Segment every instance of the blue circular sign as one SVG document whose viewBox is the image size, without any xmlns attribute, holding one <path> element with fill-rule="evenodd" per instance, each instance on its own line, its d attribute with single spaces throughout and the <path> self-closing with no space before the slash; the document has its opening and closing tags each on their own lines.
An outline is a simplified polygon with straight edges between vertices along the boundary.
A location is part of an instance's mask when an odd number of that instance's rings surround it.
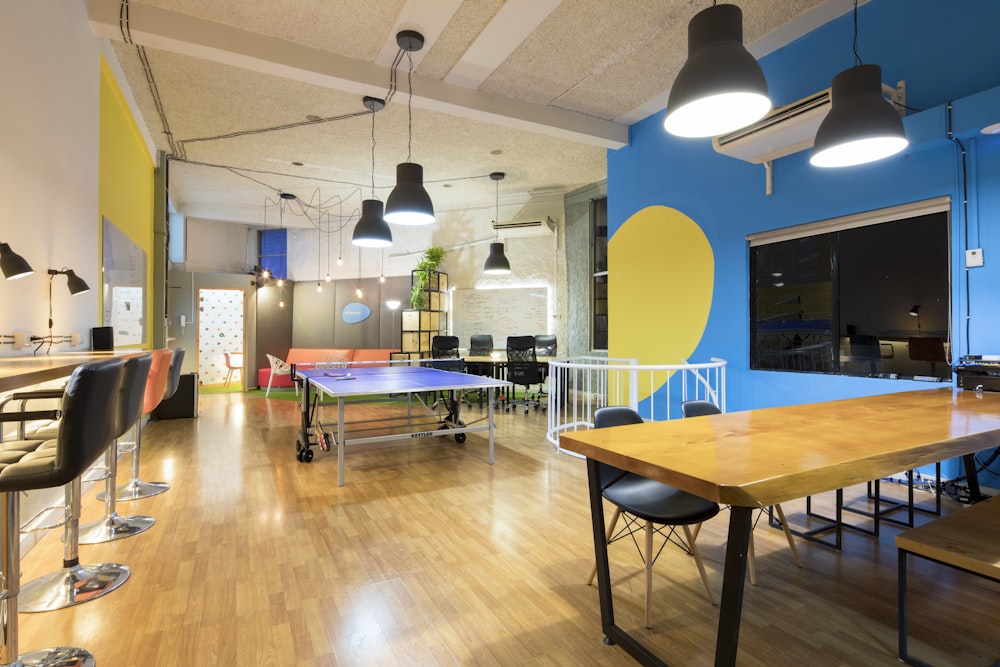
<svg viewBox="0 0 1000 667">
<path fill-rule="evenodd" d="M 345 323 L 350 324 L 357 324 L 367 319 L 371 314 L 370 308 L 364 304 L 357 302 L 352 302 L 345 306 L 342 312 L 342 318 Z"/>
</svg>

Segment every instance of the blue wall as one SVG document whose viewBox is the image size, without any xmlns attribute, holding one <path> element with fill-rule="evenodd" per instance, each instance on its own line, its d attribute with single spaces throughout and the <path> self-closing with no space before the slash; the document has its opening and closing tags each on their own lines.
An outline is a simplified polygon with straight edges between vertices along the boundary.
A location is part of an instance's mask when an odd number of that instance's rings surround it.
<svg viewBox="0 0 1000 667">
<path fill-rule="evenodd" d="M 859 8 L 859 52 L 863 62 L 882 65 L 884 82 L 906 81 L 907 105 L 915 110 L 904 121 L 912 145 L 900 155 L 878 163 L 839 170 L 821 170 L 808 165 L 808 151 L 776 160 L 773 171 L 774 194 L 766 196 L 764 167 L 716 154 L 709 139 L 677 139 L 662 130 L 662 112 L 632 126 L 629 146 L 608 154 L 609 233 L 612 237 L 628 217 L 648 205 L 663 205 L 679 210 L 700 224 L 715 253 L 715 286 L 708 326 L 692 360 L 722 357 L 729 361 L 727 396 L 729 410 L 737 410 L 924 388 L 919 382 L 749 370 L 749 279 L 747 234 L 946 195 L 952 197 L 953 339 L 956 360 L 962 354 L 1000 353 L 1000 137 L 979 134 L 980 127 L 1000 120 L 1000 2 L 989 0 L 873 0 Z M 783 105 L 829 86 L 834 74 L 853 65 L 851 13 L 761 59 L 775 105 Z M 983 247 L 986 266 L 965 271 L 964 248 Z M 964 143 L 967 157 L 949 137 L 949 118 L 952 133 Z"/>
</svg>

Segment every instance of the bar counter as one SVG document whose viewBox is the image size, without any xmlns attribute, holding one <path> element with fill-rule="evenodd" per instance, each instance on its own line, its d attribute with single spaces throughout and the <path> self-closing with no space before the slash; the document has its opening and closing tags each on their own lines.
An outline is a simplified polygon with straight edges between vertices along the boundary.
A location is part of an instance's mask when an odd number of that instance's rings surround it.
<svg viewBox="0 0 1000 667">
<path fill-rule="evenodd" d="M 24 356 L 0 357 L 0 393 L 7 392 L 69 376 L 77 367 L 87 362 L 119 356 L 126 356 L 136 353 L 138 350 L 106 351 L 86 351 Z"/>
</svg>

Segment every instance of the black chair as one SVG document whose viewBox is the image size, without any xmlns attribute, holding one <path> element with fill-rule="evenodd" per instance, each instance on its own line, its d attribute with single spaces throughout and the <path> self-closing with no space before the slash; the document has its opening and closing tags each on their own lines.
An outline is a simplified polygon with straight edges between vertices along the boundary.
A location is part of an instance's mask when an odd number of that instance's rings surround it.
<svg viewBox="0 0 1000 667">
<path fill-rule="evenodd" d="M 431 345 L 431 357 L 434 361 L 430 366 L 443 370 L 458 372 L 464 372 L 465 368 L 464 360 L 461 357 L 459 347 L 459 338 L 455 336 L 437 335 L 432 338 Z"/>
<path fill-rule="evenodd" d="M 536 355 L 542 357 L 553 357 L 557 356 L 557 337 L 554 335 L 537 335 L 535 338 Z"/>
<path fill-rule="evenodd" d="M 536 335 L 535 340 L 536 357 L 540 357 L 553 358 L 557 356 L 557 337 L 554 335 Z M 548 396 L 545 386 L 548 381 L 549 373 L 549 368 L 547 363 L 541 363 L 540 368 L 542 379 L 542 386 L 539 394 L 539 398 Z"/>
<path fill-rule="evenodd" d="M 712 402 L 705 400 L 689 400 L 681 403 L 682 414 L 685 418 L 721 414 L 721 409 Z M 802 567 L 792 533 L 780 504 L 775 504 L 773 508 L 790 547 L 794 561 L 798 567 Z M 748 548 L 748 572 L 751 584 L 756 586 L 755 559 L 753 537 L 752 531 Z M 766 509 L 762 508 L 758 514 L 758 519 Z"/>
<path fill-rule="evenodd" d="M 3 580 L 6 590 L 0 601 L 0 664 L 51 665 L 94 665 L 94 658 L 87 650 L 73 647 L 59 647 L 40 650 L 18 656 L 18 615 L 20 591 L 20 538 L 19 497 L 21 492 L 62 486 L 79 481 L 82 474 L 112 442 L 115 406 L 124 366 L 121 358 L 82 364 L 72 374 L 61 399 L 61 419 L 58 437 L 54 441 L 26 440 L 4 442 L 0 448 L 0 546 Z M 20 421 L 22 417 L 15 413 L 0 414 L 0 421 Z"/>
<path fill-rule="evenodd" d="M 603 463 L 598 464 L 603 497 L 615 506 L 614 514 L 608 526 L 606 538 L 608 545 L 624 537 L 630 537 L 643 558 L 646 571 L 645 606 L 645 622 L 647 628 L 651 627 L 652 566 L 668 541 L 675 544 L 693 557 L 710 602 L 715 604 L 704 566 L 696 547 L 691 528 L 717 515 L 721 511 L 718 504 L 670 486 Z M 643 423 L 641 416 L 631 408 L 619 406 L 598 408 L 594 415 L 594 428 L 601 428 Z M 664 540 L 659 549 L 653 549 L 653 533 L 661 535 Z M 645 540 L 644 549 L 640 548 L 635 532 L 644 532 Z M 625 517 L 625 526 L 616 534 L 615 529 L 620 517 Z M 590 585 L 596 574 L 596 564 L 587 581 Z M 676 533 L 679 526 L 684 532 L 684 541 Z"/>
<path fill-rule="evenodd" d="M 529 413 L 529 407 L 534 406 L 536 410 L 540 407 L 544 407 L 538 397 L 538 392 L 532 394 L 531 385 L 541 385 L 542 377 L 535 351 L 535 336 L 509 336 L 507 340 L 507 380 L 516 386 L 524 386 L 525 390 L 521 398 L 508 401 L 505 407 L 506 411 L 519 404 L 523 405 L 525 413 Z"/>
<path fill-rule="evenodd" d="M 437 335 L 432 338 L 431 345 L 431 361 L 422 363 L 430 367 L 442 370 L 461 373 L 465 373 L 465 361 L 460 357 L 459 340 L 457 336 Z M 437 410 L 442 404 L 446 406 L 449 415 L 445 420 L 450 420 L 454 414 L 455 406 L 449 404 L 450 392 L 435 392 L 433 401 L 430 406 L 432 410 Z M 469 402 L 463 399 L 464 404 Z"/>
<path fill-rule="evenodd" d="M 490 357 L 493 351 L 493 337 L 489 334 L 473 335 L 470 338 L 469 357 Z M 470 374 L 491 377 L 498 377 L 494 362 L 478 362 L 466 361 L 466 372 Z M 477 390 L 478 406 L 482 409 L 484 397 L 484 390 Z"/>
</svg>

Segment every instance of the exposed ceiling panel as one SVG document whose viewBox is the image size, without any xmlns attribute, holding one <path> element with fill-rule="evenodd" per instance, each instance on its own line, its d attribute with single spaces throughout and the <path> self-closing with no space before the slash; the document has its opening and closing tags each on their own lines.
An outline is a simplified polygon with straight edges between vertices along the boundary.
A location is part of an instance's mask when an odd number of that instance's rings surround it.
<svg viewBox="0 0 1000 667">
<path fill-rule="evenodd" d="M 439 212 L 491 208 L 496 193 L 489 172 L 505 171 L 504 198 L 554 197 L 606 177 L 606 150 L 627 143 L 627 123 L 662 109 L 673 78 L 686 57 L 688 20 L 710 4 L 704 0 L 633 0 L 622 4 L 596 0 L 337 0 L 87 0 L 93 31 L 110 40 L 142 117 L 158 149 L 170 154 L 170 190 L 176 204 L 192 217 L 261 225 L 265 199 L 282 190 L 313 201 L 339 202 L 346 215 L 372 194 L 372 117 L 362 105 L 361 96 L 391 97 L 386 108 L 375 115 L 374 192 L 384 201 L 395 180 L 395 165 L 410 156 L 425 167 L 425 182 Z M 815 27 L 809 16 L 827 20 L 851 9 L 852 0 L 743 0 L 745 41 L 775 49 Z M 395 91 L 391 93 L 392 60 L 399 56 L 394 34 L 403 28 L 426 31 L 424 48 L 414 54 L 412 76 L 404 53 L 396 70 Z"/>
</svg>

